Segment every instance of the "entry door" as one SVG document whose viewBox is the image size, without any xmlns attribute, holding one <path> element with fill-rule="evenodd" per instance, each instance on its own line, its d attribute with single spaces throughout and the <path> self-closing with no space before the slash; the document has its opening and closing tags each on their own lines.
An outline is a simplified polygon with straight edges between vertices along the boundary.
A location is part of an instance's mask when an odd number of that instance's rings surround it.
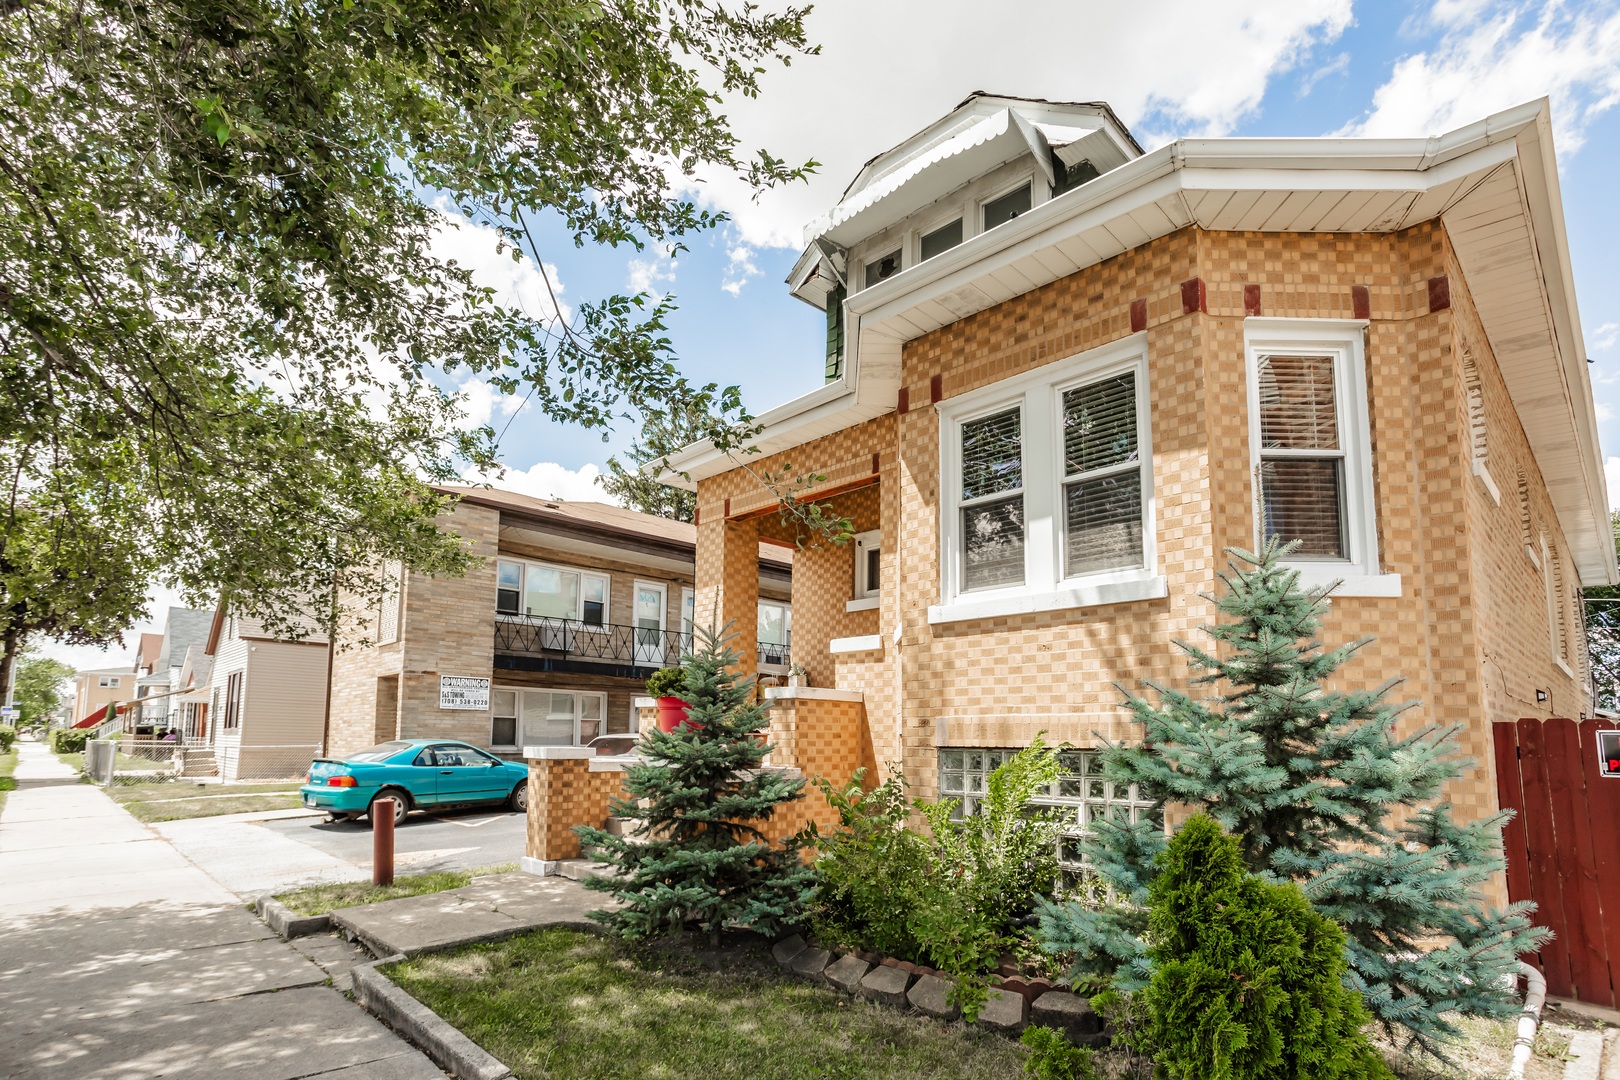
<svg viewBox="0 0 1620 1080">
<path fill-rule="evenodd" d="M 667 590 L 665 585 L 637 581 L 635 585 L 634 611 L 635 663 L 639 665 L 663 666 L 665 662 L 663 644 Z"/>
</svg>

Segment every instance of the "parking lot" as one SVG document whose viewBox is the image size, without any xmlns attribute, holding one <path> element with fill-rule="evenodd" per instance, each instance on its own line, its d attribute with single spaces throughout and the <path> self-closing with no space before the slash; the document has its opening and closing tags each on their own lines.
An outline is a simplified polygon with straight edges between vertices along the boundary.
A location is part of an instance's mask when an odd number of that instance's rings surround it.
<svg viewBox="0 0 1620 1080">
<path fill-rule="evenodd" d="M 466 869 L 517 861 L 525 849 L 525 816 L 506 809 L 472 808 L 428 813 L 410 813 L 395 831 L 396 860 L 403 873 L 450 869 Z M 369 820 L 327 823 L 323 817 L 315 816 L 264 821 L 259 826 L 338 858 L 370 868 L 373 838 Z"/>
</svg>

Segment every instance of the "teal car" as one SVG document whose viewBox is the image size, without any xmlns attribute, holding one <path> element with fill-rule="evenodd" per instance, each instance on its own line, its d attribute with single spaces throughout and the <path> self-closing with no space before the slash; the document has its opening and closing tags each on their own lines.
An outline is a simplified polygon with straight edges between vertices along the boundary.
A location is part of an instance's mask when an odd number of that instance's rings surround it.
<svg viewBox="0 0 1620 1080">
<path fill-rule="evenodd" d="M 304 807 L 326 811 L 331 819 L 353 819 L 370 814 L 378 798 L 393 798 L 395 824 L 401 822 L 410 810 L 486 804 L 504 804 L 519 812 L 527 811 L 527 766 L 509 762 L 464 742 L 439 739 L 416 739 L 385 742 L 339 759 L 315 758 L 300 792 Z"/>
</svg>

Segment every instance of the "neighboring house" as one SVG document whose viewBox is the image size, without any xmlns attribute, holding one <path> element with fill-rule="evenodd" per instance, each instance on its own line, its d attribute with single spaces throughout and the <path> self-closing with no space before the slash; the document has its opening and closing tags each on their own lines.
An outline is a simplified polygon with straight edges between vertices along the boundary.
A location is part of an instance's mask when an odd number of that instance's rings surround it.
<svg viewBox="0 0 1620 1080">
<path fill-rule="evenodd" d="M 73 677 L 73 702 L 70 717 L 70 726 L 87 727 L 105 720 L 107 707 L 114 702 L 127 702 L 135 699 L 136 677 L 128 667 L 79 671 Z"/>
<path fill-rule="evenodd" d="M 136 695 L 141 704 L 136 729 L 152 730 L 164 726 L 168 711 L 167 698 L 153 696 L 164 694 L 168 689 L 169 681 L 167 671 L 157 671 L 164 639 L 163 633 L 141 633 L 137 648 L 134 668 Z"/>
<path fill-rule="evenodd" d="M 784 469 L 826 478 L 806 493 L 853 522 L 858 541 L 798 553 L 793 653 L 834 701 L 860 710 L 850 736 L 874 776 L 898 766 L 918 796 L 975 799 L 990 769 L 1039 734 L 1080 748 L 1050 796 L 1078 830 L 1100 812 L 1152 813 L 1149 801 L 1096 775 L 1090 747 L 1139 736 L 1119 700 L 1151 681 L 1185 687 L 1189 667 L 1174 641 L 1199 639 L 1231 547 L 1253 549 L 1271 534 L 1302 542 L 1294 561 L 1307 585 L 1341 579 L 1324 631 L 1332 644 L 1375 636 L 1342 675 L 1362 687 L 1404 677 L 1396 696 L 1422 702 L 1402 722 L 1456 724 L 1477 767 L 1448 790 L 1461 818 L 1497 811 L 1492 721 L 1591 713 L 1579 588 L 1618 580 L 1594 410 L 1544 100 L 1433 139 L 1196 139 L 1144 154 L 1106 105 L 1065 105 L 979 95 L 864 167 L 839 204 L 810 226 L 789 290 L 827 313 L 827 385 L 759 416 L 758 454 L 744 463 L 701 443 L 673 457 L 663 479 L 698 492 L 697 620 L 751 618 L 758 599 L 754 563 L 761 540 L 786 540 L 775 496 L 755 479 Z"/>
<path fill-rule="evenodd" d="M 275 637 L 256 619 L 233 615 L 223 603 L 214 612 L 201 656 L 193 655 L 176 669 L 200 685 L 207 685 L 206 705 L 196 699 L 203 696 L 195 691 L 179 696 L 183 706 L 203 705 L 200 721 L 194 712 L 188 734 L 196 730 L 195 742 L 212 750 L 219 774 L 226 779 L 301 777 L 323 747 L 330 650 L 326 637 L 316 632 L 296 641 Z"/>
<path fill-rule="evenodd" d="M 166 613 L 164 629 L 161 633 L 144 633 L 140 635 L 131 675 L 132 691 L 128 696 L 140 702 L 140 707 L 126 717 L 125 727 L 133 733 L 145 735 L 184 728 L 183 707 L 180 692 L 187 686 L 180 680 L 186 654 L 204 644 L 213 613 L 207 610 L 172 607 Z"/>
<path fill-rule="evenodd" d="M 593 744 L 622 748 L 639 728 L 635 701 L 653 670 L 675 664 L 692 643 L 696 536 L 695 526 L 600 503 L 547 500 L 486 488 L 450 487 L 461 498 L 445 519 L 485 561 L 460 579 L 403 574 L 396 593 L 380 609 L 357 614 L 334 653 L 328 731 L 329 753 L 340 755 L 395 738 L 438 737 L 464 740 L 506 756 L 516 756 L 524 746 Z M 738 645 L 765 674 L 786 674 L 791 636 L 791 549 L 757 542 L 733 571 L 748 578 L 749 610 L 736 622 Z"/>
</svg>

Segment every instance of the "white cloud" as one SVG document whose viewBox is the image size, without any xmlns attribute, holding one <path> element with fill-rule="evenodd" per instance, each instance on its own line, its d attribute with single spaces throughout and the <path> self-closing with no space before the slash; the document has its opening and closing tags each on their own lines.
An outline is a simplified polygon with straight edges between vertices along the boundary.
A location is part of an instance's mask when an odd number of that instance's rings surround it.
<svg viewBox="0 0 1620 1080">
<path fill-rule="evenodd" d="M 490 384 L 477 376 L 470 376 L 456 388 L 456 393 L 460 395 L 462 407 L 469 425 L 476 426 L 490 424 L 495 420 L 509 417 L 530 407 L 523 397 L 516 395 L 498 394 Z"/>
<path fill-rule="evenodd" d="M 627 265 L 627 286 L 632 294 L 644 294 L 659 296 L 668 291 L 659 286 L 673 284 L 677 271 L 677 261 L 670 252 L 642 258 L 631 258 Z"/>
<path fill-rule="evenodd" d="M 1296 66 L 1313 48 L 1335 40 L 1351 24 L 1351 0 L 1253 0 L 1239 9 L 1195 0 L 1144 0 L 1131 4 L 1052 3 L 1048 0 L 1009 0 L 992 8 L 966 0 L 889 0 L 823 0 L 807 20 L 808 33 L 824 50 L 764 75 L 759 99 L 727 101 L 725 111 L 746 155 L 761 146 L 793 164 L 813 157 L 823 165 L 811 182 L 766 192 L 755 201 L 747 187 L 729 176 L 711 176 L 688 193 L 734 216 L 740 242 L 751 247 L 801 247 L 803 224 L 834 203 L 863 162 L 943 115 L 974 90 L 1062 101 L 1107 100 L 1142 139 L 1143 132 L 1223 134 L 1256 109 L 1272 79 Z"/>
<path fill-rule="evenodd" d="M 1614 414 L 1613 409 L 1608 405 L 1598 401 L 1594 406 L 1596 419 L 1600 422 L 1607 422 L 1613 418 Z"/>
<path fill-rule="evenodd" d="M 545 278 L 525 252 L 515 261 L 512 256 L 514 249 L 508 244 L 497 230 L 464 217 L 442 197 L 433 204 L 446 217 L 430 243 L 431 253 L 440 259 L 451 260 L 471 271 L 475 284 L 492 290 L 495 303 L 524 312 L 534 318 L 550 320 L 558 313 L 551 302 L 554 294 L 564 322 L 572 318 L 572 312 L 563 299 L 564 288 L 555 263 L 544 263 Z"/>
<path fill-rule="evenodd" d="M 748 279 L 761 273 L 760 269 L 754 261 L 754 250 L 745 244 L 740 244 L 730 248 L 728 254 L 729 260 L 723 276 L 721 288 L 734 297 L 738 297 Z"/>
<path fill-rule="evenodd" d="M 1332 75 L 1346 75 L 1349 71 L 1351 58 L 1349 52 L 1341 52 L 1330 61 L 1314 68 L 1301 80 L 1297 93 L 1297 98 L 1303 98 L 1309 95 L 1318 83 Z"/>
<path fill-rule="evenodd" d="M 1620 323 L 1612 322 L 1606 322 L 1597 327 L 1592 333 L 1589 343 L 1593 352 L 1607 352 L 1620 342 Z"/>
<path fill-rule="evenodd" d="M 1344 135 L 1405 136 L 1437 134 L 1480 119 L 1492 112 L 1545 96 L 1550 97 L 1557 146 L 1565 155 L 1580 149 L 1589 123 L 1620 100 L 1620 10 L 1598 13 L 1571 10 L 1558 0 L 1546 0 L 1538 6 L 1516 6 L 1497 0 L 1450 0 L 1431 9 L 1429 23 L 1442 34 L 1434 49 L 1403 57 L 1375 93 L 1369 113 L 1344 129 Z"/>
<path fill-rule="evenodd" d="M 1608 494 L 1609 508 L 1612 511 L 1620 510 L 1620 457 L 1610 456 L 1605 461 L 1605 474 Z"/>
<path fill-rule="evenodd" d="M 578 501 L 617 502 L 597 483 L 602 471 L 593 463 L 587 463 L 577 470 L 571 470 L 557 463 L 539 462 L 526 469 L 507 467 L 503 474 L 469 470 L 464 476 L 465 482 L 478 484 L 489 483 L 494 487 L 540 498 Z"/>
</svg>

